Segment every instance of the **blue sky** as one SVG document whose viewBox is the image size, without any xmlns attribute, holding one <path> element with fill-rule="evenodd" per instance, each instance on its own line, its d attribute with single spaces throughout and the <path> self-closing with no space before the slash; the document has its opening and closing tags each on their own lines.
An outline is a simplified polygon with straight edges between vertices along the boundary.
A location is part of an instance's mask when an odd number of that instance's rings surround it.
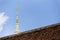
<svg viewBox="0 0 60 40">
<path fill-rule="evenodd" d="M 38 28 L 52 24 L 59 23 L 60 21 L 60 0 L 18 0 L 19 10 L 18 12 L 19 16 L 19 22 L 20 32 L 25 32 L 23 31 L 31 30 L 37 28 Z M 3 29 L 0 33 L 0 37 L 8 35 L 13 34 L 15 30 L 15 25 L 16 21 L 15 23 L 16 19 L 16 0 L 0 0 L 0 15 L 2 11 L 3 12 L 5 13 L 5 16 L 8 16 L 8 19 L 3 26 Z"/>
</svg>

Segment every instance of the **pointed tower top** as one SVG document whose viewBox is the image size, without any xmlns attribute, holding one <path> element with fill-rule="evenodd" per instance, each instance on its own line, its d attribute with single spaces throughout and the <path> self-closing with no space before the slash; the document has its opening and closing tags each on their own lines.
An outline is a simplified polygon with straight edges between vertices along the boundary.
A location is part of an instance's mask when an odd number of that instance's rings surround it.
<svg viewBox="0 0 60 40">
<path fill-rule="evenodd" d="M 19 26 L 18 15 L 18 4 L 16 4 L 16 23 L 15 34 L 18 34 L 19 32 Z"/>
<path fill-rule="evenodd" d="M 16 4 L 16 11 L 18 11 L 18 4 Z"/>
</svg>

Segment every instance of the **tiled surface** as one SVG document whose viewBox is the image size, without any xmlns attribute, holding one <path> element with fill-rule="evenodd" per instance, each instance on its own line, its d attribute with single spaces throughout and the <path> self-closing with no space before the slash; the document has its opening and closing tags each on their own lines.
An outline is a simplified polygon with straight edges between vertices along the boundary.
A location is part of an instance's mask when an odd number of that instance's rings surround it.
<svg viewBox="0 0 60 40">
<path fill-rule="evenodd" d="M 47 28 L 41 29 L 42 30 L 37 30 L 25 33 L 21 35 L 22 34 L 18 35 L 9 37 L 4 38 L 0 38 L 0 40 L 60 40 L 60 24 L 58 25 L 53 25 Z"/>
</svg>

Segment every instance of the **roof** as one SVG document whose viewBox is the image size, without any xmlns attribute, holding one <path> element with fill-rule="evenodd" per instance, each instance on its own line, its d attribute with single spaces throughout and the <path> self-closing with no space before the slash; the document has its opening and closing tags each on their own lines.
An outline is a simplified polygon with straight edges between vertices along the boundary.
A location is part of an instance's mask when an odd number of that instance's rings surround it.
<svg viewBox="0 0 60 40">
<path fill-rule="evenodd" d="M 60 26 L 60 23 L 55 23 L 57 24 L 54 24 L 46 26 L 39 28 L 38 28 L 31 30 L 23 32 L 16 34 L 11 35 L 3 37 L 2 38 L 14 37 L 14 36 L 21 35 L 28 33 L 35 32 L 33 31 L 38 31 L 44 29 L 53 27 L 58 26 Z M 0 37 L 0 39 L 1 39 L 1 38 Z"/>
</svg>

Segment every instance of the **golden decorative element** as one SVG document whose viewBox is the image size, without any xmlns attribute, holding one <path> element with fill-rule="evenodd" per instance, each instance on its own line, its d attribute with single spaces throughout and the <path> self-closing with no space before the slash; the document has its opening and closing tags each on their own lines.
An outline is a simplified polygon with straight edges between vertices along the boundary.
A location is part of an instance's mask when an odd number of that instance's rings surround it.
<svg viewBox="0 0 60 40">
<path fill-rule="evenodd" d="M 19 32 L 19 27 L 18 16 L 18 5 L 16 5 L 16 25 L 15 34 L 18 34 Z"/>
</svg>

